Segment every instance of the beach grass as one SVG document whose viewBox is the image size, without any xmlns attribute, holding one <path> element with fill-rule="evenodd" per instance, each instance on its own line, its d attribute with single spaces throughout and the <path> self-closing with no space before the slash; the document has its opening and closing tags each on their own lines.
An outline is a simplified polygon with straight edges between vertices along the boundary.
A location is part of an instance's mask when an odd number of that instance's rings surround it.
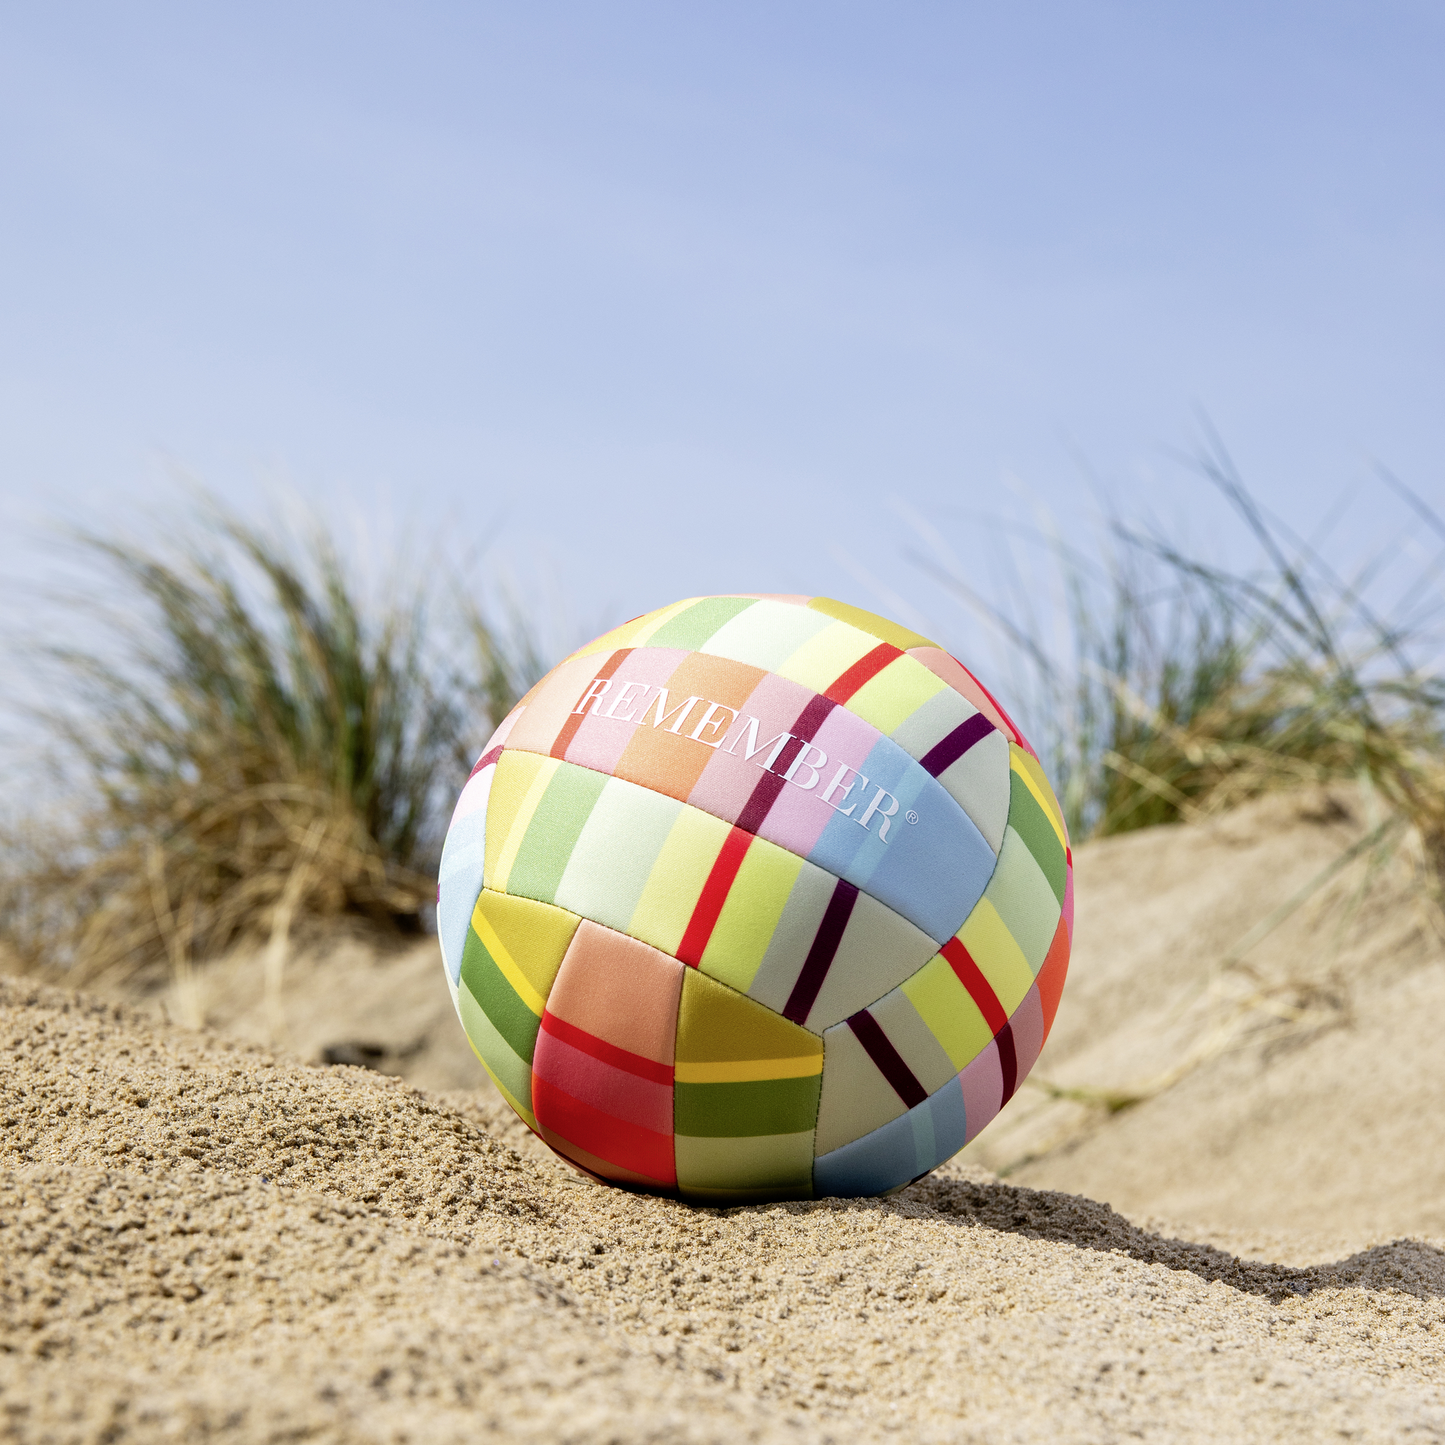
<svg viewBox="0 0 1445 1445">
<path fill-rule="evenodd" d="M 137 542 L 90 534 L 76 539 L 93 575 L 109 583 L 72 601 L 83 643 L 49 648 L 40 656 L 54 700 L 36 716 L 69 780 L 70 826 L 47 831 L 25 823 L 11 837 L 0 924 L 12 965 L 63 967 L 75 981 L 121 976 L 163 961 L 182 982 L 194 960 L 214 955 L 242 939 L 267 939 L 275 952 L 300 922 L 349 916 L 390 931 L 419 932 L 435 899 L 435 865 L 446 815 L 479 743 L 543 666 L 533 643 L 493 628 L 480 608 L 430 581 L 399 576 L 370 599 L 319 521 L 298 535 L 279 525 L 252 525 L 206 499 L 169 542 Z"/>
<path fill-rule="evenodd" d="M 1401 484 L 1381 475 L 1372 502 L 1402 509 L 1402 520 L 1436 543 L 1426 560 L 1409 565 L 1393 543 L 1343 577 L 1288 525 L 1269 516 L 1243 483 L 1222 446 L 1214 439 L 1193 459 L 1198 472 L 1224 498 L 1258 561 L 1245 569 L 1198 558 L 1173 538 L 1113 517 L 1100 548 L 1091 555 L 1056 538 L 1040 538 L 1051 554 L 1064 626 L 1052 632 L 1040 625 L 1037 607 L 984 595 L 974 580 L 919 557 L 936 579 L 982 614 L 1006 641 L 1015 671 L 999 683 L 1036 743 L 1058 787 L 1075 840 L 1212 816 L 1274 789 L 1347 780 L 1363 786 L 1415 829 L 1436 880 L 1445 877 L 1445 679 L 1439 674 L 1445 522 Z"/>
</svg>

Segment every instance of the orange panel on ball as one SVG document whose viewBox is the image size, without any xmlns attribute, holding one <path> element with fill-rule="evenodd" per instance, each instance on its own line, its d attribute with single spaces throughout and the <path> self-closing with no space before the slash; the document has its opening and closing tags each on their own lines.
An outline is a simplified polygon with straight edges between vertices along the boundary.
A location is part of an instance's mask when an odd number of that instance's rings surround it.
<svg viewBox="0 0 1445 1445">
<path fill-rule="evenodd" d="M 684 969 L 680 961 L 612 930 L 584 920 L 563 960 L 542 1018 L 534 1056 L 533 1106 L 540 1134 L 554 1148 L 587 1170 L 616 1180 L 669 1188 L 676 1185 L 673 1138 L 673 1068 L 678 1007 Z"/>
</svg>

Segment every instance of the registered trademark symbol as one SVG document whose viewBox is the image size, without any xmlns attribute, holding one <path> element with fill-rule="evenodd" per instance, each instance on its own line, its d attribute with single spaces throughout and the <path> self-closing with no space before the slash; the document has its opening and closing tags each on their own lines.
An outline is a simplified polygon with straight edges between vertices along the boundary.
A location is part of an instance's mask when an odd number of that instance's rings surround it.
<svg viewBox="0 0 1445 1445">
<path fill-rule="evenodd" d="M 919 814 L 914 810 L 910 809 L 905 814 L 905 819 L 908 824 L 912 825 L 919 823 Z"/>
</svg>

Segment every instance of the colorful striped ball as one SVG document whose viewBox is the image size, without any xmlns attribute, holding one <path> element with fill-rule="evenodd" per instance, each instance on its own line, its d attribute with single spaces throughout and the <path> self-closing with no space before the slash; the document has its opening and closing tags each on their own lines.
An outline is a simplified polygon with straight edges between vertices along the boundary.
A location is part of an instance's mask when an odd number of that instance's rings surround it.
<svg viewBox="0 0 1445 1445">
<path fill-rule="evenodd" d="M 567 658 L 528 693 L 489 740 L 459 800 L 443 851 L 437 912 L 445 967 L 463 1029 L 496 1086 L 529 1127 L 570 1163 L 600 1180 L 712 1202 L 879 1194 L 918 1178 L 958 1151 L 998 1113 L 1035 1062 L 1053 1020 L 1067 968 L 1073 915 L 1071 854 L 1062 813 L 1036 756 L 998 703 L 966 668 L 935 643 L 876 615 L 822 597 L 735 595 L 685 600 L 625 624 Z"/>
</svg>

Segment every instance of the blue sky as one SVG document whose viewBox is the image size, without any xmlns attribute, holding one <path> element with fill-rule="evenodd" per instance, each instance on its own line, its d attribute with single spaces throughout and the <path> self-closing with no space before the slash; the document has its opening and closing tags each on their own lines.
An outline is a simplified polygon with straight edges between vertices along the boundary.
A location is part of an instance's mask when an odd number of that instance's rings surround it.
<svg viewBox="0 0 1445 1445">
<path fill-rule="evenodd" d="M 962 621 L 904 554 L 924 524 L 982 577 L 996 539 L 977 518 L 1046 507 L 1069 532 L 1087 527 L 1093 505 L 1080 454 L 1126 509 L 1150 508 L 1208 549 L 1223 531 L 1218 510 L 1168 452 L 1195 444 L 1197 407 L 1214 419 L 1258 493 L 1300 524 L 1383 461 L 1426 497 L 1445 504 L 1445 9 L 1428 3 L 754 4 L 94 4 L 0 5 L 0 567 L 33 573 L 30 528 L 39 516 L 102 520 L 163 503 L 187 471 L 249 508 L 266 488 L 296 487 L 376 553 L 404 532 L 507 570 L 569 628 L 591 630 L 689 593 L 757 589 L 826 593 L 924 619 L 948 639 Z M 1367 505 L 1346 545 L 1383 526 Z"/>
</svg>

